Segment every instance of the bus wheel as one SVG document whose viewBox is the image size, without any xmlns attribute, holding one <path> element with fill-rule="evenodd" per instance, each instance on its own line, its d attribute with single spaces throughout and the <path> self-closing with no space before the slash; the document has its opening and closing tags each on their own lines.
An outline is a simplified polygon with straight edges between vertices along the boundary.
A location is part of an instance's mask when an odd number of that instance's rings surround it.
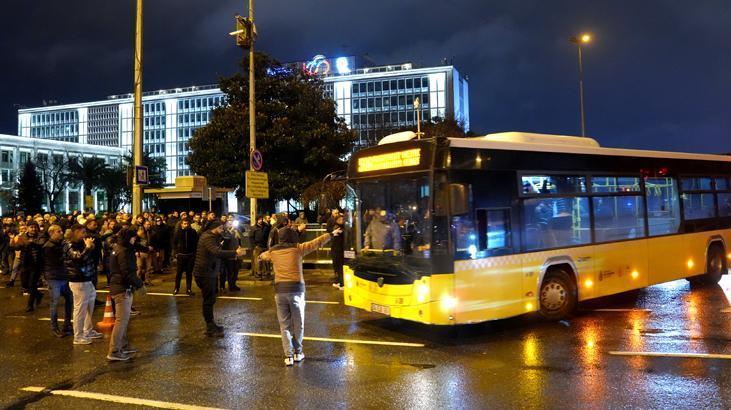
<svg viewBox="0 0 731 410">
<path fill-rule="evenodd" d="M 575 283 L 570 274 L 562 268 L 551 268 L 546 274 L 541 285 L 539 297 L 540 308 L 540 312 L 542 316 L 549 320 L 559 320 L 567 318 L 574 310 L 577 304 L 577 288 Z"/>
<path fill-rule="evenodd" d="M 717 284 L 721 279 L 723 274 L 727 272 L 727 265 L 726 256 L 723 247 L 716 244 L 714 244 L 709 247 L 707 257 L 707 266 L 705 275 L 703 275 L 703 282 L 710 285 Z"/>
</svg>

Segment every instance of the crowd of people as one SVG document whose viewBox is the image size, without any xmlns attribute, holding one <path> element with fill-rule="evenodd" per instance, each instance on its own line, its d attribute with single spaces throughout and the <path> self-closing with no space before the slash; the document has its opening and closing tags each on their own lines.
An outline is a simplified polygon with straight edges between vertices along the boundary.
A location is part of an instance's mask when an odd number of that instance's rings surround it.
<svg viewBox="0 0 731 410">
<path fill-rule="evenodd" d="M 228 291 L 241 291 L 236 284 L 241 266 L 241 257 L 247 252 L 243 246 L 247 237 L 251 249 L 252 273 L 255 277 L 273 280 L 286 365 L 304 359 L 302 345 L 304 314 L 304 278 L 302 272 L 302 258 L 334 238 L 332 249 L 334 271 L 337 275 L 336 287 L 342 289 L 343 216 L 335 209 L 323 217 L 328 232 L 308 242 L 303 241 L 307 220 L 303 212 L 294 221 L 286 214 L 261 215 L 251 227 L 240 226 L 237 219 L 224 215 L 219 217 L 213 212 L 173 212 L 167 215 L 149 212 L 134 216 L 122 212 L 99 215 L 80 212 L 64 215 L 44 214 L 4 218 L 0 239 L 0 271 L 9 277 L 5 287 L 15 287 L 19 277 L 23 293 L 27 296 L 26 312 L 34 312 L 45 295 L 38 289 L 45 284 L 50 300 L 50 322 L 52 335 L 61 338 L 73 335 L 73 345 L 87 345 L 104 336 L 95 330 L 92 317 L 95 307 L 105 303 L 97 299 L 98 277 L 105 276 L 115 313 L 115 325 L 110 340 L 107 359 L 111 361 L 128 361 L 137 350 L 127 342 L 127 329 L 130 317 L 140 313 L 133 307 L 134 293 L 145 293 L 153 277 L 174 266 L 176 271 L 173 294 L 179 294 L 185 273 L 185 293 L 193 296 L 193 276 L 202 296 L 202 308 L 208 337 L 223 337 L 223 328 L 214 321 L 213 309 L 217 294 L 228 287 Z M 59 325 L 58 308 L 62 298 L 64 307 L 63 327 Z"/>
</svg>

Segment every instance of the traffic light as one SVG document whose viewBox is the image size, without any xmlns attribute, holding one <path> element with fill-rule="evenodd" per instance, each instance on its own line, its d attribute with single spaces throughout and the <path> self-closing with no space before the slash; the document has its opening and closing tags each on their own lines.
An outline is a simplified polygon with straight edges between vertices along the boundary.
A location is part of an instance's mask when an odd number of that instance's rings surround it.
<svg viewBox="0 0 731 410">
<path fill-rule="evenodd" d="M 256 28 L 251 19 L 241 16 L 237 14 L 235 17 L 236 23 L 235 27 L 235 31 L 231 32 L 230 35 L 235 36 L 237 46 L 244 48 L 250 48 L 253 41 L 257 35 Z"/>
</svg>

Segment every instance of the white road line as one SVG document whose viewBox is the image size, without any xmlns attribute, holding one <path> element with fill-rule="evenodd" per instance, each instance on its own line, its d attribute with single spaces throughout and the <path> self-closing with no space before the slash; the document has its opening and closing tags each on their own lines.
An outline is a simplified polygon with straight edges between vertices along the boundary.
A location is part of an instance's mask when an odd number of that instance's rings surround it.
<svg viewBox="0 0 731 410">
<path fill-rule="evenodd" d="M 87 399 L 124 404 L 138 405 L 165 409 L 188 410 L 222 410 L 218 408 L 208 407 L 178 403 L 144 399 L 99 393 L 87 392 L 72 390 L 50 390 L 47 394 L 62 396 Z M 22 388 L 20 390 L 31 392 L 43 392 L 46 388 L 34 386 Z"/>
<path fill-rule="evenodd" d="M 51 321 L 51 318 L 38 318 L 39 321 Z M 61 323 L 65 321 L 65 320 L 59 317 L 58 320 L 59 323 Z M 73 320 L 70 320 L 71 323 L 73 323 Z"/>
<path fill-rule="evenodd" d="M 726 309 L 722 309 L 721 312 L 722 313 L 731 313 L 731 308 L 724 308 Z"/>
<path fill-rule="evenodd" d="M 240 300 L 244 300 L 259 301 L 263 300 L 263 298 L 251 297 L 247 297 L 229 296 L 219 296 L 216 298 L 221 299 Z"/>
<path fill-rule="evenodd" d="M 722 359 L 731 360 L 731 354 L 718 354 L 696 353 L 667 352 L 641 352 L 619 351 L 610 351 L 609 355 L 626 356 L 635 356 L 658 357 L 666 357 L 689 358 L 716 359 Z"/>
<path fill-rule="evenodd" d="M 651 312 L 651 310 L 649 309 L 633 308 L 605 308 L 601 309 L 594 309 L 590 311 L 599 312 Z"/>
<path fill-rule="evenodd" d="M 378 345 L 390 346 L 411 347 L 425 347 L 425 344 L 416 343 L 394 342 L 367 340 L 349 339 L 327 338 L 313 337 L 304 337 L 304 340 L 326 342 L 359 344 Z M 282 334 L 271 334 L 251 333 L 239 332 L 238 335 L 253 337 L 275 338 L 280 339 Z"/>
<path fill-rule="evenodd" d="M 256 301 L 260 301 L 264 298 L 256 297 L 227 296 L 226 296 L 217 296 L 218 299 L 239 300 Z M 147 295 L 160 296 L 183 297 L 190 297 L 186 294 L 180 294 L 174 295 L 170 293 L 148 292 Z M 339 305 L 341 302 L 329 301 L 307 300 L 306 303 L 320 304 Z M 109 293 L 109 290 L 97 290 L 97 293 Z"/>
</svg>

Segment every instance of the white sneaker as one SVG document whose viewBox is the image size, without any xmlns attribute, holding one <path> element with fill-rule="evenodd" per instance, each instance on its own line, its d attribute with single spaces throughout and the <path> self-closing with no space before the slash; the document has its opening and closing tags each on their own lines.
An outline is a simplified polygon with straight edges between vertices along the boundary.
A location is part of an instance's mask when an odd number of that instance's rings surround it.
<svg viewBox="0 0 731 410">
<path fill-rule="evenodd" d="M 96 339 L 103 338 L 103 334 L 94 330 L 91 330 L 86 336 L 87 338 L 92 339 Z"/>
<path fill-rule="evenodd" d="M 284 360 L 285 365 L 288 366 L 293 366 L 294 362 L 294 361 L 292 357 L 286 357 Z"/>
<path fill-rule="evenodd" d="M 303 361 L 305 357 L 304 353 L 296 353 L 293 358 L 294 362 L 299 362 Z"/>
<path fill-rule="evenodd" d="M 73 342 L 74 345 L 87 345 L 92 343 L 93 342 L 89 339 L 86 338 L 82 339 L 74 339 Z"/>
</svg>

